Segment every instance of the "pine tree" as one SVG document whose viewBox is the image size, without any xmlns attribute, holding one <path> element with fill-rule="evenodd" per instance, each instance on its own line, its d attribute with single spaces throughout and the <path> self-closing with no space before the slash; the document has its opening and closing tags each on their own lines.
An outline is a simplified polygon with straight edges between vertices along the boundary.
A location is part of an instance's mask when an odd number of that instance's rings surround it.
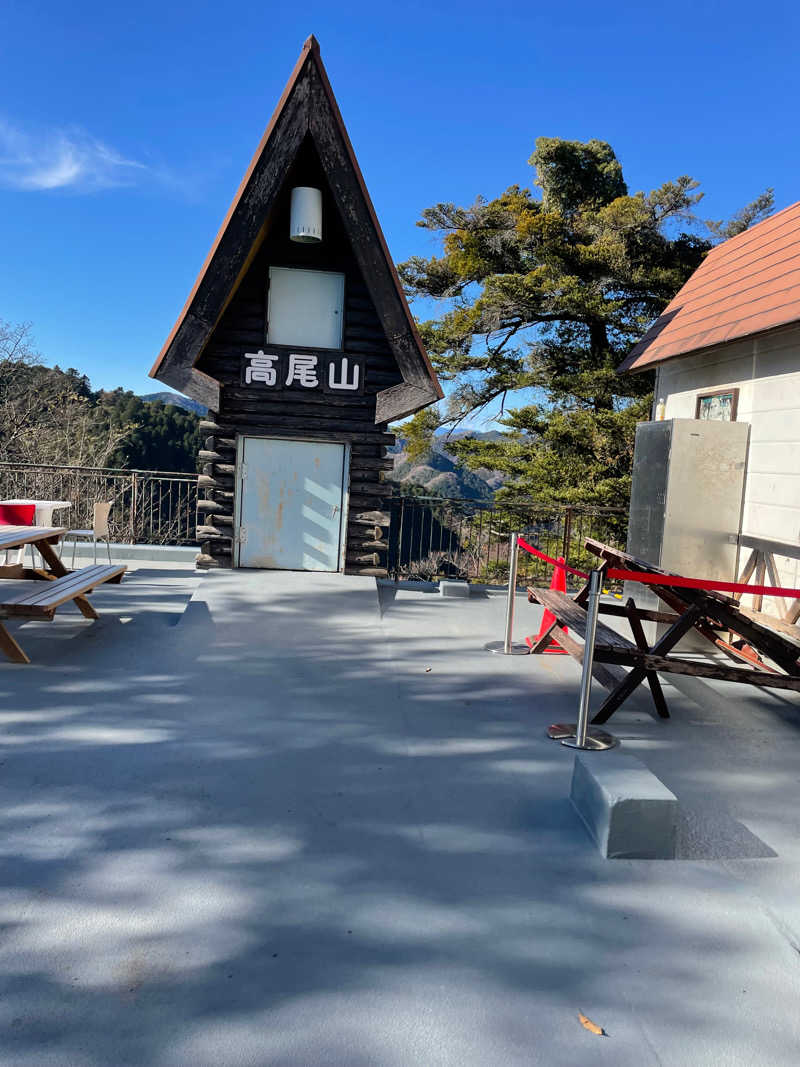
<svg viewBox="0 0 800 1067">
<path fill-rule="evenodd" d="M 446 306 L 441 316 L 421 324 L 421 331 L 438 373 L 449 388 L 446 409 L 435 420 L 428 409 L 402 427 L 418 456 L 437 425 L 455 425 L 501 398 L 506 433 L 501 440 L 460 439 L 447 446 L 473 469 L 483 467 L 504 472 L 509 479 L 501 495 L 507 500 L 528 496 L 542 501 L 617 506 L 628 503 L 635 422 L 648 417 L 652 386 L 651 374 L 616 375 L 615 368 L 702 260 L 716 238 L 738 231 L 767 214 L 773 204 L 770 190 L 728 223 L 700 224 L 693 211 L 702 197 L 696 181 L 684 175 L 648 193 L 629 193 L 619 161 L 608 143 L 538 138 L 532 159 L 539 195 L 515 185 L 493 200 L 478 199 L 468 208 L 444 202 L 426 210 L 418 226 L 441 236 L 442 255 L 407 260 L 399 269 L 410 297 L 433 298 Z"/>
</svg>

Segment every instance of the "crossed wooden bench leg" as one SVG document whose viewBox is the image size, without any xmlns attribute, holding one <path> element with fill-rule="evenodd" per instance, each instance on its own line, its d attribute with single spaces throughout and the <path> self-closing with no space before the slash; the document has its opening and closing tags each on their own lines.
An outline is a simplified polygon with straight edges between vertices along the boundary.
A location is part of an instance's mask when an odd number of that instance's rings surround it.
<svg viewBox="0 0 800 1067">
<path fill-rule="evenodd" d="M 733 614 L 742 610 L 722 598 L 706 595 L 693 597 L 690 603 L 666 590 L 662 599 L 674 601 L 675 614 L 639 609 L 630 598 L 625 605 L 600 604 L 600 611 L 618 617 L 628 617 L 635 644 L 598 620 L 595 629 L 595 652 L 592 674 L 610 692 L 591 722 L 603 725 L 643 681 L 647 681 L 656 711 L 663 718 L 670 717 L 657 672 L 673 673 L 800 692 L 800 677 L 796 643 L 787 644 L 786 639 L 744 616 Z M 708 630 L 714 639 L 713 629 L 728 628 L 759 645 L 788 673 L 782 674 L 761 665 L 755 671 L 716 663 L 711 664 L 669 656 L 677 644 L 691 629 Z M 573 599 L 556 590 L 530 587 L 527 598 L 552 614 L 556 621 L 531 650 L 535 651 L 550 637 L 578 662 L 583 663 L 585 646 L 573 640 L 566 628 L 586 640 L 587 614 L 582 604 L 583 590 Z M 641 623 L 645 620 L 667 624 L 669 628 L 649 649 Z M 661 597 L 663 588 L 656 586 L 656 591 Z"/>
<path fill-rule="evenodd" d="M 50 573 L 57 578 L 65 576 L 70 573 L 56 553 L 52 545 L 46 542 L 42 542 L 37 545 L 38 550 L 49 567 Z M 99 615 L 86 597 L 77 595 L 73 600 L 85 618 L 95 620 L 99 619 Z"/>
<path fill-rule="evenodd" d="M 642 652 L 650 652 L 640 619 L 637 613 L 635 602 L 632 598 L 628 598 L 625 605 L 626 614 L 637 646 Z M 669 712 L 658 675 L 654 670 L 646 670 L 646 676 L 651 692 L 654 705 L 658 714 L 662 718 L 670 718 Z"/>
<path fill-rule="evenodd" d="M 623 681 L 609 695 L 592 720 L 592 724 L 604 724 L 611 716 L 629 697 L 648 674 L 648 669 L 640 666 L 633 666 Z M 656 643 L 649 651 L 650 655 L 666 657 L 669 652 L 693 626 L 702 613 L 699 605 L 695 604 L 690 606 Z M 658 705 L 651 685 L 651 690 L 657 709 Z M 637 637 L 637 645 L 641 646 Z"/>
<path fill-rule="evenodd" d="M 0 620 L 0 650 L 4 653 L 7 658 L 13 662 L 25 664 L 30 663 L 30 659 L 21 647 Z"/>
</svg>

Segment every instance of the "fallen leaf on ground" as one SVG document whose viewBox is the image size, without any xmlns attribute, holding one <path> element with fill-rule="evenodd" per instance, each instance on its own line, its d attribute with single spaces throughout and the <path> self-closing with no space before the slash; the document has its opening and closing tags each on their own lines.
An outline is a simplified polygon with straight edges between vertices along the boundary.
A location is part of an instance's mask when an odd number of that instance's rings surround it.
<svg viewBox="0 0 800 1067">
<path fill-rule="evenodd" d="M 605 1030 L 600 1026 L 599 1026 L 579 1011 L 578 1017 L 581 1024 L 585 1029 L 598 1036 L 607 1036 Z"/>
</svg>

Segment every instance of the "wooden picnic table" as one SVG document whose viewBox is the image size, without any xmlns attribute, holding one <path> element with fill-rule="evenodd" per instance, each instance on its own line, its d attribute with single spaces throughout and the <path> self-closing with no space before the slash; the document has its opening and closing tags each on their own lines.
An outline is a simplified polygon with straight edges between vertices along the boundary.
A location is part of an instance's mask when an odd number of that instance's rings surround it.
<svg viewBox="0 0 800 1067">
<path fill-rule="evenodd" d="M 107 582 L 119 582 L 127 569 L 125 565 L 91 566 L 69 571 L 58 556 L 54 547 L 68 531 L 66 527 L 34 526 L 0 526 L 0 551 L 34 545 L 44 561 L 44 568 L 26 568 L 19 566 L 0 568 L 0 577 L 30 580 L 29 588 L 19 593 L 6 596 L 0 590 L 0 619 L 16 617 L 24 619 L 37 618 L 51 620 L 59 606 L 72 600 L 86 618 L 95 620 L 100 617 L 86 596 L 98 585 Z M 29 663 L 30 659 L 0 620 L 0 647 L 10 660 L 19 663 Z"/>
<path fill-rule="evenodd" d="M 595 647 L 593 676 L 611 692 L 592 721 L 604 724 L 642 682 L 647 680 L 658 715 L 665 718 L 669 713 L 657 673 L 674 673 L 796 691 L 800 691 L 800 629 L 782 620 L 774 620 L 742 607 L 735 599 L 713 591 L 668 585 L 672 574 L 622 551 L 589 538 L 584 546 L 599 557 L 601 571 L 611 568 L 663 578 L 666 584 L 646 583 L 670 609 L 670 613 L 639 608 L 631 597 L 625 605 L 601 604 L 599 609 L 602 614 L 628 617 L 635 644 L 598 620 Z M 528 598 L 550 611 L 556 620 L 531 649 L 532 653 L 542 652 L 551 639 L 582 663 L 584 649 L 564 631 L 565 627 L 585 637 L 588 583 L 572 598 L 552 590 L 528 588 Z M 748 668 L 722 663 L 683 659 L 670 655 L 677 644 L 692 628 L 736 663 L 748 663 Z M 666 623 L 667 629 L 650 648 L 646 640 L 641 621 Z M 750 649 L 738 646 L 720 636 L 725 630 L 739 637 Z M 776 666 L 765 663 L 762 657 L 770 659 Z M 618 670 L 621 666 L 630 668 L 628 672 Z"/>
<path fill-rule="evenodd" d="M 41 571 L 37 568 L 25 568 L 19 563 L 7 565 L 0 565 L 0 578 L 27 578 L 46 577 L 49 572 L 58 576 L 63 572 L 63 566 L 52 546 L 59 543 L 67 531 L 67 527 L 56 527 L 49 525 L 25 525 L 13 526 L 0 526 L 0 557 L 5 558 L 5 552 L 25 548 L 32 544 L 39 552 L 45 563 L 45 567 Z M 48 551 L 52 559 L 47 558 Z"/>
<path fill-rule="evenodd" d="M 800 655 L 800 628 L 743 607 L 736 598 L 716 591 L 674 586 L 648 582 L 648 587 L 677 614 L 681 615 L 692 605 L 699 606 L 698 616 L 693 625 L 699 634 L 727 655 L 731 659 L 764 666 L 759 657 L 724 640 L 716 631 L 725 630 L 740 637 L 759 653 L 768 657 L 788 673 L 796 672 Z M 621 569 L 667 579 L 680 576 L 589 537 L 584 546 L 608 565 Z"/>
</svg>

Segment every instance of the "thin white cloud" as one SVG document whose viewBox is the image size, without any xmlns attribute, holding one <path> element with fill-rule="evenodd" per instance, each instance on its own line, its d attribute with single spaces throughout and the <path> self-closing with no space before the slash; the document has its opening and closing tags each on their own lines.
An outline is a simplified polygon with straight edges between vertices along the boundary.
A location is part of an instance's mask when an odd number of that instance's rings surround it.
<svg viewBox="0 0 800 1067">
<path fill-rule="evenodd" d="M 80 128 L 76 127 L 36 132 L 27 132 L 0 118 L 0 186 L 19 190 L 38 191 L 65 189 L 77 192 L 87 192 L 136 184 L 153 174 L 143 162 L 129 159 Z"/>
</svg>

